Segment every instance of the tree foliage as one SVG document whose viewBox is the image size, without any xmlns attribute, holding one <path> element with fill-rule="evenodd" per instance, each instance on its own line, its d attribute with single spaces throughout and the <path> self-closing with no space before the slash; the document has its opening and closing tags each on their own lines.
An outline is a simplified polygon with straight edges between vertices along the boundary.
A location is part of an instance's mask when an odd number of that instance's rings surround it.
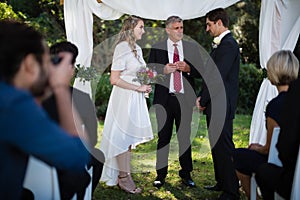
<svg viewBox="0 0 300 200">
<path fill-rule="evenodd" d="M 7 0 L 3 2 L 10 6 L 11 6 L 14 12 L 17 13 L 19 19 L 34 27 L 44 35 L 50 45 L 58 41 L 66 39 L 65 32 L 63 17 L 63 7 L 59 4 L 59 0 L 29 0 L 31 1 L 25 0 Z"/>
<path fill-rule="evenodd" d="M 12 7 L 9 8 L 20 18 L 35 27 L 44 34 L 50 44 L 62 40 L 66 39 L 63 17 L 63 7 L 58 0 L 8 0 L 3 1 Z M 261 0 L 243 0 L 227 8 L 228 13 L 230 17 L 230 28 L 233 32 L 241 48 L 241 61 L 245 64 L 254 63 L 259 69 L 258 28 L 259 16 Z M 212 38 L 205 32 L 205 20 L 203 16 L 192 20 L 187 20 L 184 22 L 185 30 L 184 29 L 185 34 L 189 36 L 200 44 L 209 51 L 211 47 L 211 42 Z M 123 17 L 117 20 L 107 20 L 107 21 L 94 17 L 94 44 L 97 45 L 107 38 L 118 33 L 121 27 Z M 156 20 L 145 20 L 145 27 L 164 27 L 164 22 Z M 0 14 L 6 13 L 3 10 Z"/>
<path fill-rule="evenodd" d="M 12 19 L 17 20 L 19 18 L 17 14 L 13 11 L 12 7 L 8 5 L 5 3 L 0 3 L 0 20 L 7 19 Z"/>
<path fill-rule="evenodd" d="M 248 77 L 246 82 L 241 83 L 241 87 L 242 96 L 240 100 L 242 106 L 238 111 L 242 113 L 247 112 L 253 108 L 247 109 L 248 106 L 253 107 L 255 102 L 257 85 L 254 86 L 252 92 L 246 92 L 253 81 L 259 82 L 260 78 L 260 72 L 255 72 L 254 67 L 260 69 L 259 61 L 258 42 L 258 32 L 259 16 L 261 0 L 242 0 L 226 9 L 230 17 L 230 28 L 238 42 L 241 49 L 242 74 L 242 78 Z M 63 15 L 63 7 L 58 0 L 5 0 L 0 5 L 0 19 L 10 18 L 14 19 L 18 19 L 27 23 L 34 27 L 41 32 L 42 32 L 50 45 L 56 42 L 66 39 Z M 94 24 L 93 35 L 94 47 L 109 38 L 117 34 L 120 30 L 122 25 L 122 20 L 127 16 L 125 15 L 116 20 L 103 20 L 94 16 Z M 205 32 L 206 25 L 204 17 L 184 21 L 184 34 L 201 44 L 209 53 L 211 50 L 211 43 L 212 39 L 210 35 Z M 105 113 L 107 101 L 110 93 L 111 87 L 107 77 L 110 69 L 109 64 L 103 74 L 102 79 L 97 83 L 96 104 L 100 106 L 98 111 L 102 114 Z M 151 46 L 150 42 L 153 43 L 162 39 L 163 34 L 158 34 L 154 31 L 144 35 L 146 44 L 141 45 L 148 48 L 143 49 L 146 61 Z M 145 27 L 155 28 L 157 27 L 164 28 L 164 21 L 144 19 Z M 103 51 L 111 51 L 112 46 L 107 45 Z M 102 84 L 107 86 L 105 88 Z"/>
<path fill-rule="evenodd" d="M 259 46 L 258 42 L 259 34 L 259 24 L 260 4 L 261 0 L 244 0 L 234 6 L 234 15 L 236 19 L 236 23 L 233 26 L 233 30 L 241 49 L 241 59 L 244 64 L 248 63 L 252 63 L 256 65 L 256 67 L 260 68 L 259 59 Z"/>
</svg>

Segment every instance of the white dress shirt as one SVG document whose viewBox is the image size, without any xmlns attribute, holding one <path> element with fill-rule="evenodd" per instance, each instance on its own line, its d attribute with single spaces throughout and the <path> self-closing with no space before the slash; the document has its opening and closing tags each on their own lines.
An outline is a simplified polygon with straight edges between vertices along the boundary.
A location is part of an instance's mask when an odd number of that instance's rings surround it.
<svg viewBox="0 0 300 200">
<path fill-rule="evenodd" d="M 174 45 L 175 43 L 169 39 L 167 41 L 168 55 L 169 63 L 173 63 L 174 47 Z M 181 40 L 176 43 L 179 55 L 179 60 L 182 61 L 184 60 L 183 49 L 182 42 Z M 170 82 L 169 93 L 176 93 L 174 87 L 174 73 L 172 73 L 170 77 Z M 180 93 L 184 93 L 183 82 L 182 72 L 180 72 L 181 80 L 181 86 L 182 86 L 180 91 L 178 92 Z"/>
</svg>

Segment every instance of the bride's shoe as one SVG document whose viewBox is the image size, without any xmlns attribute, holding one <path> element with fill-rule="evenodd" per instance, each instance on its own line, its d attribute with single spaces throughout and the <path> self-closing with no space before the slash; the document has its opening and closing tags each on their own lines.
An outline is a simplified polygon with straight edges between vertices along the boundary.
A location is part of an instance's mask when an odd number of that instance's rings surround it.
<svg viewBox="0 0 300 200">
<path fill-rule="evenodd" d="M 127 175 L 120 177 L 122 176 L 118 176 L 118 186 L 123 190 L 129 193 L 134 194 L 138 194 L 142 192 L 142 189 L 141 188 L 137 188 L 130 175 L 131 174 L 127 174 Z"/>
</svg>

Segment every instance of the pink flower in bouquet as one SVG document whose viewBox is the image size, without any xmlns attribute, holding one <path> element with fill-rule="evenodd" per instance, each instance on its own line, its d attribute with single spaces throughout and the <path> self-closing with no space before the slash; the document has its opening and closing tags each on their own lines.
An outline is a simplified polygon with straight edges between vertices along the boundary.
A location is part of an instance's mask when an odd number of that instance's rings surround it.
<svg viewBox="0 0 300 200">
<path fill-rule="evenodd" d="M 153 69 L 143 66 L 136 72 L 136 78 L 133 79 L 133 81 L 138 82 L 142 85 L 146 85 L 153 84 L 157 83 L 158 80 L 162 80 L 164 76 L 164 75 L 159 74 Z M 149 93 L 145 93 L 145 97 L 148 98 L 149 98 Z"/>
<path fill-rule="evenodd" d="M 149 77 L 149 79 L 153 79 L 154 78 L 154 74 L 152 70 L 148 70 L 147 72 Z"/>
<path fill-rule="evenodd" d="M 163 79 L 164 75 L 158 75 L 156 71 L 154 69 L 147 67 L 143 66 L 138 70 L 136 74 L 136 78 L 135 78 L 132 80 L 141 83 L 139 84 L 145 85 L 150 84 L 154 84 L 159 80 Z"/>
</svg>

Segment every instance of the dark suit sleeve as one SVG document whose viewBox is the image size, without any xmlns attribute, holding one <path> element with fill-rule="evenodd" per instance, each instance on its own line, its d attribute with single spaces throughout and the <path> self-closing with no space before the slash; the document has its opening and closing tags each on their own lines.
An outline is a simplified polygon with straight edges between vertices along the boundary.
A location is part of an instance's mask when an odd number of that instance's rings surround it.
<svg viewBox="0 0 300 200">
<path fill-rule="evenodd" d="M 190 72 L 188 75 L 193 78 L 199 78 L 201 77 L 200 73 L 203 67 L 203 60 L 200 51 L 200 45 L 196 44 L 192 42 L 188 42 L 184 41 L 185 48 L 184 49 L 184 60 L 190 67 Z"/>
<path fill-rule="evenodd" d="M 162 45 L 155 45 L 151 48 L 148 61 L 148 65 L 156 70 L 158 74 L 163 74 L 163 70 L 166 63 L 162 63 L 162 55 L 163 57 L 166 53 L 166 51 L 160 46 Z"/>
<path fill-rule="evenodd" d="M 59 116 L 57 108 L 56 99 L 54 95 L 52 95 L 46 99 L 42 102 L 42 106 L 52 120 L 56 122 L 58 124 L 60 124 Z"/>
<path fill-rule="evenodd" d="M 215 63 L 217 66 L 220 72 L 223 79 L 225 79 L 229 76 L 231 75 L 230 72 L 231 71 L 237 56 L 239 53 L 239 49 L 237 45 L 237 44 L 234 43 L 234 40 L 226 40 L 225 39 L 224 44 L 220 45 L 220 46 L 217 52 L 216 50 L 216 55 L 217 59 L 214 59 Z"/>
<path fill-rule="evenodd" d="M 212 58 L 208 58 L 204 68 L 205 68 L 201 74 L 202 75 L 203 83 L 202 88 L 198 96 L 202 97 L 201 98 L 200 101 L 200 105 L 204 107 L 206 107 L 210 104 L 211 100 L 210 94 L 208 89 L 207 84 L 211 85 L 211 83 L 217 83 L 212 79 L 219 79 L 216 77 L 212 77 L 216 75 L 216 73 L 219 73 L 217 68 Z M 212 88 L 211 86 L 210 88 Z"/>
<path fill-rule="evenodd" d="M 223 81 L 224 82 L 219 84 L 224 84 L 226 90 L 227 100 L 232 99 L 229 106 L 235 107 L 238 93 L 238 83 L 239 61 L 239 48 L 235 40 L 231 37 L 224 39 L 217 49 L 216 49 L 211 53 L 212 59 L 208 59 L 206 67 L 204 76 L 204 80 L 206 83 L 203 88 L 201 92 L 201 96 L 200 105 L 206 107 L 210 103 L 212 99 L 214 94 L 210 94 L 208 90 L 209 86 L 210 90 L 215 92 L 216 95 L 218 90 L 223 88 L 217 86 L 218 78 L 218 73 L 220 74 Z M 209 83 L 216 83 L 214 84 L 208 84 Z"/>
<path fill-rule="evenodd" d="M 72 93 L 72 99 L 74 103 L 80 117 L 82 121 L 85 125 L 85 127 L 89 135 L 89 139 L 91 146 L 95 146 L 97 142 L 97 133 L 98 123 L 96 115 L 95 107 L 89 95 L 75 88 L 70 87 L 70 89 Z M 42 104 L 43 107 L 46 111 L 52 120 L 53 120 L 59 124 L 60 124 L 59 114 L 57 108 L 56 99 L 54 95 L 52 95 L 52 96 L 45 100 Z"/>
<path fill-rule="evenodd" d="M 97 133 L 98 123 L 94 104 L 88 94 L 81 91 L 75 88 L 73 88 L 73 93 L 72 91 L 73 99 L 74 103 L 77 110 L 81 119 L 85 126 L 87 133 L 88 131 L 89 137 L 90 145 L 94 147 L 97 143 Z"/>
</svg>

